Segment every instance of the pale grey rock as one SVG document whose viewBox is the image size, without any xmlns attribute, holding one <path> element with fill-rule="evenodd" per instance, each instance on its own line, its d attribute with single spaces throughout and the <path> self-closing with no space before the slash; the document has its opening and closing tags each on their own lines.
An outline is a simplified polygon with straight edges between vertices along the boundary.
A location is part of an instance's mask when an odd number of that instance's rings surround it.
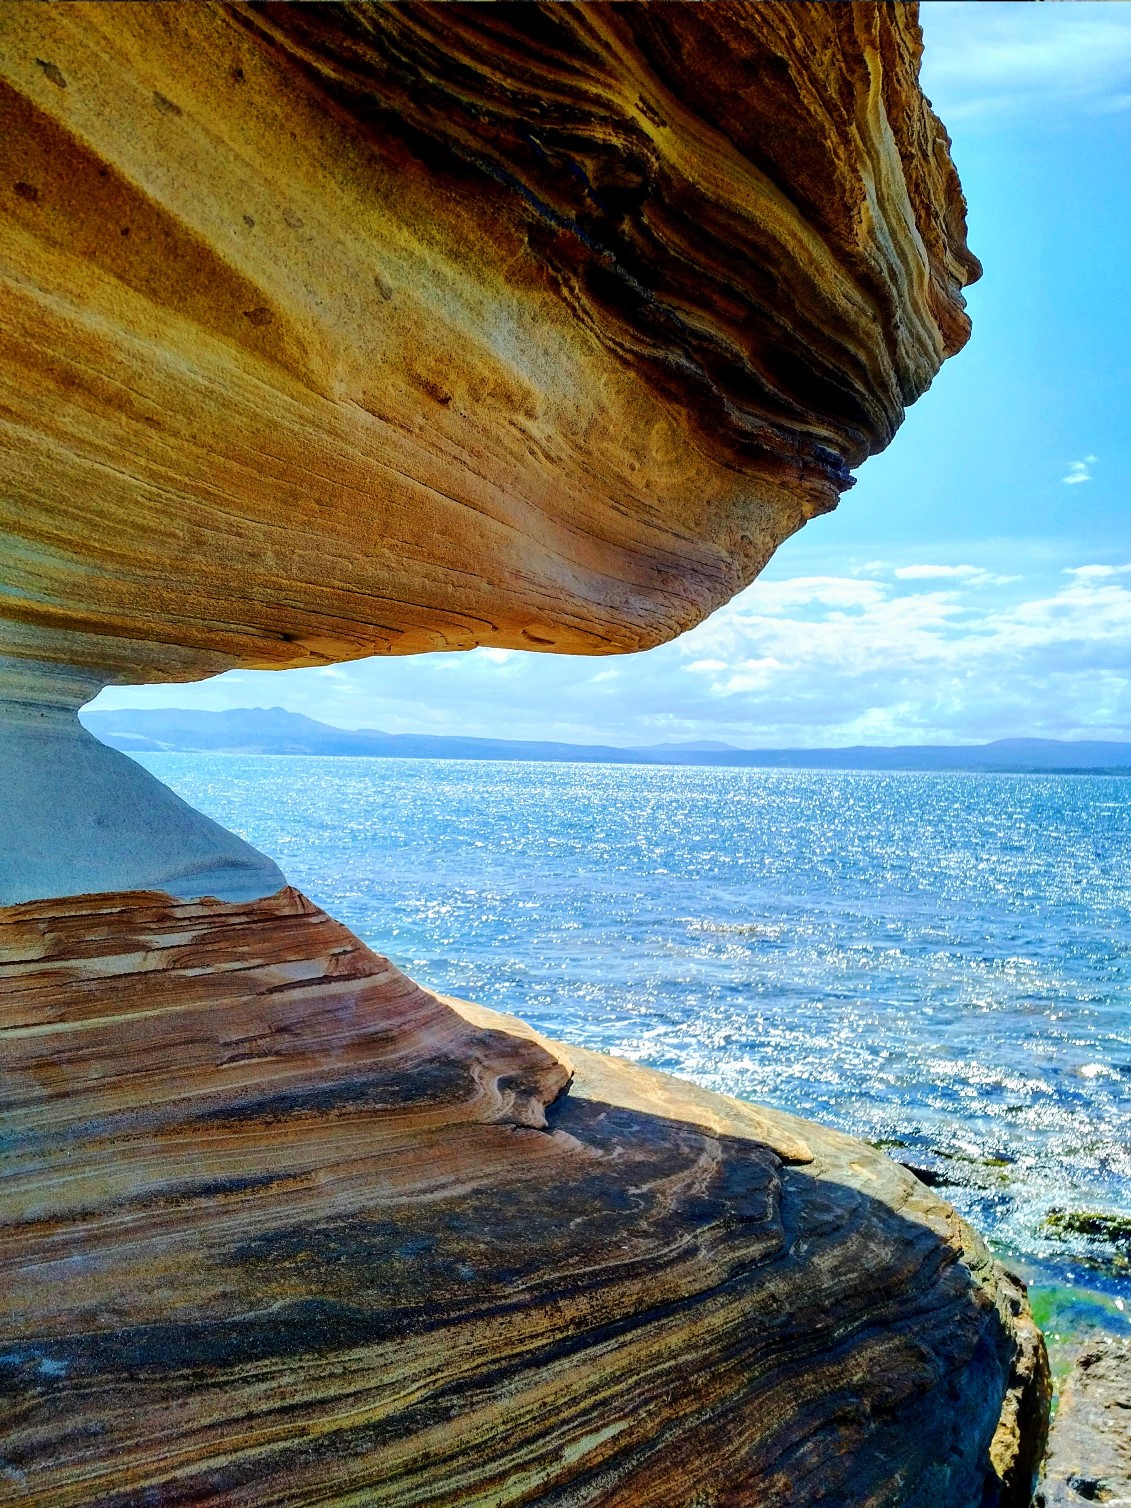
<svg viewBox="0 0 1131 1508">
<path fill-rule="evenodd" d="M 1079 1356 L 1063 1392 L 1051 1433 L 1043 1483 L 1036 1497 L 1037 1508 L 1076 1508 L 1082 1504 L 1131 1505 L 1131 1341 L 1112 1338 L 1089 1342 Z"/>
<path fill-rule="evenodd" d="M 75 673 L 52 667 L 0 661 L 0 905 L 103 892 L 158 890 L 182 901 L 210 896 L 230 902 L 259 899 L 276 893 L 287 883 L 275 862 L 194 809 L 134 761 L 100 743 L 77 721 L 78 706 L 98 688 Z"/>
</svg>

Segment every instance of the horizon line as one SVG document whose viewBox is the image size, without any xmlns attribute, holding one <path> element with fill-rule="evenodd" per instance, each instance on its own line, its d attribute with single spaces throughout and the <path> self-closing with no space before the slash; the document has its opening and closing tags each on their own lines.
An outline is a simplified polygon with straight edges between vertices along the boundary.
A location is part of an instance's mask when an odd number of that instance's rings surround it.
<svg viewBox="0 0 1131 1508">
<path fill-rule="evenodd" d="M 346 734 L 366 734 L 395 739 L 408 738 L 462 739 L 497 744 L 551 744 L 582 749 L 595 747 L 632 752 L 669 748 L 690 748 L 726 750 L 743 753 L 845 753 L 866 749 L 897 751 L 908 749 L 973 751 L 1011 743 L 1050 743 L 1071 746 L 1083 744 L 1111 744 L 1131 748 L 1131 736 L 1061 736 L 1026 734 L 1003 735 L 980 741 L 956 741 L 831 744 L 778 744 L 742 745 L 720 738 L 695 737 L 662 739 L 658 742 L 622 744 L 604 741 L 608 735 L 599 735 L 585 743 L 562 737 L 516 737 L 448 731 L 422 730 L 394 732 L 373 725 L 344 726 L 277 704 L 271 706 L 255 705 L 224 708 L 159 707 L 82 708 L 81 713 L 104 719 L 123 713 L 161 716 L 180 715 L 214 717 L 235 713 L 264 712 L 304 718 L 315 726 Z"/>
</svg>

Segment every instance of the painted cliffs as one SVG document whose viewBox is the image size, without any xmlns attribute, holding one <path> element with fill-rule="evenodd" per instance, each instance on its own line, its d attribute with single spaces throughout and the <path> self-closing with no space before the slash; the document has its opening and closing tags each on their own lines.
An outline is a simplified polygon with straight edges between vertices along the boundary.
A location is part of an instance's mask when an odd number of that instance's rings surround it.
<svg viewBox="0 0 1131 1508">
<path fill-rule="evenodd" d="M 0 654 L 87 668 L 100 680 L 189 679 L 237 664 L 276 667 L 485 644 L 591 653 L 639 649 L 685 630 L 751 580 L 783 538 L 835 503 L 855 467 L 890 441 L 905 411 L 968 334 L 961 289 L 976 273 L 946 135 L 918 89 L 919 36 L 914 5 L 715 4 L 7 5 L 0 14 Z"/>
<path fill-rule="evenodd" d="M 589 653 L 629 651 L 678 634 L 751 580 L 779 542 L 835 500 L 968 333 L 960 290 L 975 273 L 946 136 L 919 92 L 912 4 L 92 4 L 0 6 L 0 1038 L 0 1500 L 41 1508 L 542 1505 L 604 1508 L 1017 1507 L 1027 1502 L 1047 1410 L 1047 1367 L 1022 1291 L 946 1204 L 873 1150 L 831 1131 L 537 1037 L 519 1022 L 424 992 L 284 883 L 278 868 L 81 731 L 73 711 L 102 684 L 486 644 Z"/>
</svg>

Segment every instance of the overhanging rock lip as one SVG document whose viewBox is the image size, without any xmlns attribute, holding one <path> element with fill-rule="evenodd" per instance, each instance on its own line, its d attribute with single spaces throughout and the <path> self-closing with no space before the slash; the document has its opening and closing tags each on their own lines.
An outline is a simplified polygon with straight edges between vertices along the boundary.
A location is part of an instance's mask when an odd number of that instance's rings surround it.
<svg viewBox="0 0 1131 1508">
<path fill-rule="evenodd" d="M 0 359 L 14 442 L 0 454 L 0 651 L 99 670 L 107 681 L 188 680 L 234 665 L 274 668 L 487 645 L 575 653 L 631 652 L 682 633 L 751 582 L 786 536 L 833 504 L 856 465 L 889 442 L 905 411 L 968 332 L 960 286 L 975 270 L 964 245 L 963 202 L 943 133 L 918 88 L 919 37 L 913 5 L 795 6 L 770 0 L 754 6 L 12 6 L 0 11 L 0 142 L 9 161 L 0 244 L 8 340 Z"/>
</svg>

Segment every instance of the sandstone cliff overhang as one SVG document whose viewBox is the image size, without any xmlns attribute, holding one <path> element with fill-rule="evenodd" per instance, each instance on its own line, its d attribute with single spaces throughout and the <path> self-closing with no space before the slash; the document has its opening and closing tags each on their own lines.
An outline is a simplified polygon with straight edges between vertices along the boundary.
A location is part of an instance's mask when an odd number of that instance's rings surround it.
<svg viewBox="0 0 1131 1508">
<path fill-rule="evenodd" d="M 782 540 L 835 499 L 969 333 L 961 290 L 976 274 L 947 137 L 917 85 L 920 39 L 914 5 L 745 3 L 708 4 L 6 5 L 0 19 L 0 654 L 89 668 L 99 681 L 192 678 L 238 664 L 271 667 L 486 644 L 595 653 L 640 649 L 686 629 L 750 581 Z"/>
<path fill-rule="evenodd" d="M 834 1501 L 903 1508 L 1026 1504 L 1048 1396 L 1044 1353 L 1022 1293 L 959 1218 L 908 1172 L 851 1139 L 540 1038 L 517 1022 L 422 990 L 291 889 L 270 861 L 186 808 L 125 757 L 94 746 L 68 712 L 107 679 L 189 678 L 237 664 L 277 666 L 486 643 L 606 654 L 658 642 L 695 622 L 751 578 L 782 539 L 834 499 L 967 334 L 960 289 L 974 273 L 945 135 L 920 94 L 914 5 L 704 5 L 0 5 L 0 902 L 0 969 L 1 1387 L 7 1400 L 0 1455 L 7 1500 L 37 1508 L 340 1503 L 805 1507 Z"/>
</svg>

